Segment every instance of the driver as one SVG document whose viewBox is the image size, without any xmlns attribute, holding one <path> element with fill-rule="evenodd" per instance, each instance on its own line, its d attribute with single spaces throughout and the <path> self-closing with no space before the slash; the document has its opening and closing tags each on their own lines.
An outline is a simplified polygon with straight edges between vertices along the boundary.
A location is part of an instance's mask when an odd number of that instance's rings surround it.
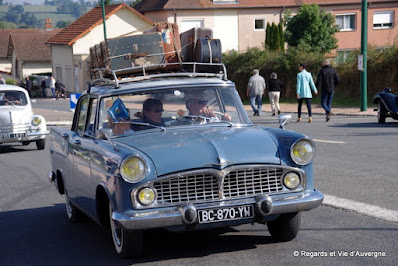
<svg viewBox="0 0 398 266">
<path fill-rule="evenodd" d="M 21 105 L 21 102 L 15 98 L 15 96 L 11 94 L 7 94 L 9 95 L 6 95 L 5 100 L 6 98 L 6 102 L 5 105 Z"/>
<path fill-rule="evenodd" d="M 195 91 L 195 92 L 188 94 L 187 100 L 186 102 L 186 106 L 189 111 L 189 115 L 198 116 L 209 117 L 210 119 L 211 117 L 210 122 L 216 122 L 222 120 L 227 121 L 231 121 L 231 117 L 229 114 L 225 113 L 219 118 L 215 115 L 213 109 L 212 109 L 207 106 L 208 100 L 208 99 L 204 91 Z"/>
</svg>

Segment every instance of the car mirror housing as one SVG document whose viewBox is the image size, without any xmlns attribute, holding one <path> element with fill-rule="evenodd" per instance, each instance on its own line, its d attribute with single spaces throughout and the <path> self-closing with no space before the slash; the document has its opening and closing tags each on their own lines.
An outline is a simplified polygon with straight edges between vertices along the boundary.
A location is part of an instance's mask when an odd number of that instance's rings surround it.
<svg viewBox="0 0 398 266">
<path fill-rule="evenodd" d="M 281 129 L 285 129 L 285 127 L 283 127 L 291 121 L 289 120 L 293 117 L 289 114 L 282 114 L 284 115 L 280 115 L 278 118 L 280 126 Z"/>
</svg>

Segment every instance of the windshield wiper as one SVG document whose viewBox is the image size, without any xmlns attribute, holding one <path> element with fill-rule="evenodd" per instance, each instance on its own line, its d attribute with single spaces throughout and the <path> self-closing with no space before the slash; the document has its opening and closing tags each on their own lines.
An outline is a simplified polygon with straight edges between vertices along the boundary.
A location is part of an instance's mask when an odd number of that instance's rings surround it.
<svg viewBox="0 0 398 266">
<path fill-rule="evenodd" d="M 125 121 L 127 122 L 115 122 L 115 124 L 122 124 L 127 123 L 135 125 L 144 126 L 149 126 L 154 128 L 158 128 L 162 130 L 162 131 L 166 131 L 165 127 L 161 126 L 154 125 L 149 123 L 139 122 L 129 121 Z"/>
</svg>

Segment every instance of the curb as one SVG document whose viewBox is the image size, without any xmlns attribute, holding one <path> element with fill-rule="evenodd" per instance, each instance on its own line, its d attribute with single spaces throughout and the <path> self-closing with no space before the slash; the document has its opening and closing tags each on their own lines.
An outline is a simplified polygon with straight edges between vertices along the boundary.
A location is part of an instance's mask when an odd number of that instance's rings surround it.
<svg viewBox="0 0 398 266">
<path fill-rule="evenodd" d="M 61 126 L 72 125 L 72 121 L 46 121 L 46 125 L 49 126 Z"/>
</svg>

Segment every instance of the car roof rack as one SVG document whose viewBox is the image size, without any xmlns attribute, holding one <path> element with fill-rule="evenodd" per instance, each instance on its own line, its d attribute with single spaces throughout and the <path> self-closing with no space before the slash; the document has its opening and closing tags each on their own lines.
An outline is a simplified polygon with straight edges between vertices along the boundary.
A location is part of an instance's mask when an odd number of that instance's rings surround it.
<svg viewBox="0 0 398 266">
<path fill-rule="evenodd" d="M 144 65 L 128 68 L 114 70 L 106 68 L 96 68 L 91 70 L 93 73 L 97 73 L 100 77 L 89 82 L 89 87 L 106 84 L 114 84 L 117 89 L 121 83 L 146 80 L 153 78 L 166 77 L 217 77 L 224 80 L 227 80 L 227 71 L 225 65 L 222 63 L 209 63 L 187 62 L 182 62 L 180 63 L 174 63 L 154 64 Z M 176 70 L 173 73 L 172 70 Z"/>
</svg>

